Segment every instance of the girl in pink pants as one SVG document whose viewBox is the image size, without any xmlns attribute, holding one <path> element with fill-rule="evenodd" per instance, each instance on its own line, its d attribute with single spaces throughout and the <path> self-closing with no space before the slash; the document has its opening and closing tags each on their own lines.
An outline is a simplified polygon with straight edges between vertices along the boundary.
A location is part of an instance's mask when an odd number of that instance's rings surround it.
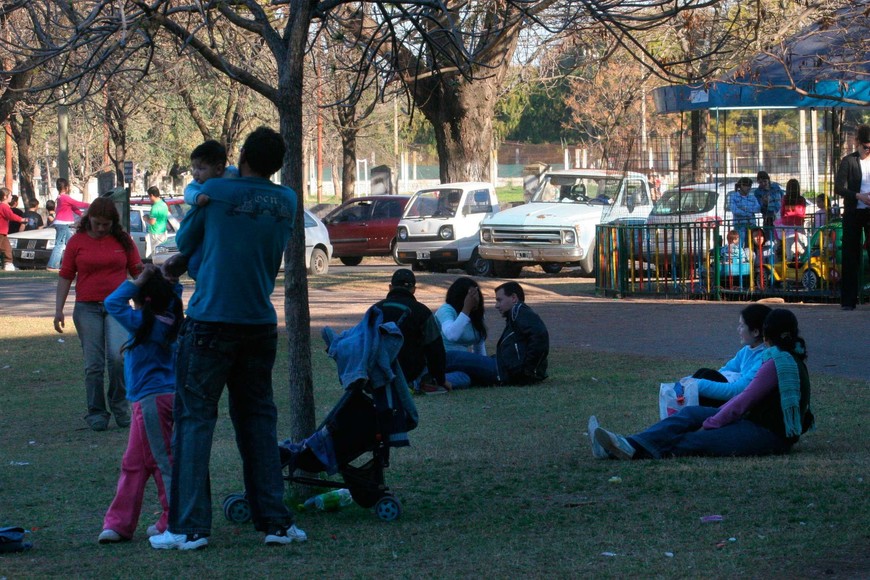
<svg viewBox="0 0 870 580">
<path fill-rule="evenodd" d="M 147 531 L 149 536 L 164 532 L 167 527 L 169 504 L 167 492 L 170 488 L 171 466 L 171 445 L 175 383 L 175 342 L 182 318 L 181 285 L 168 283 L 155 266 L 148 264 L 136 280 L 123 282 L 104 302 L 105 310 L 130 332 L 130 337 L 122 349 L 125 359 L 125 375 L 127 386 L 127 398 L 131 401 L 132 413 L 128 445 L 123 458 L 116 494 L 104 518 L 103 529 L 98 538 L 99 543 L 111 543 L 129 540 L 133 537 L 140 516 L 146 483 L 150 477 L 155 481 L 163 514 Z M 136 308 L 129 305 L 131 299 Z"/>
</svg>

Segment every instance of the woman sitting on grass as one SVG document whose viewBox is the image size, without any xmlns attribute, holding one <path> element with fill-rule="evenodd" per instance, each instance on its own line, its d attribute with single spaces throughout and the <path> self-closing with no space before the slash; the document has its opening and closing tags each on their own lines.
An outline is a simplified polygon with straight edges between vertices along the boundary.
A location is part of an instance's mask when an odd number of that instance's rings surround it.
<svg viewBox="0 0 870 580">
<path fill-rule="evenodd" d="M 798 440 L 800 435 L 813 427 L 813 416 L 810 410 L 810 381 L 805 363 L 806 353 L 804 340 L 800 337 L 796 317 L 786 309 L 774 309 L 765 320 L 762 332 L 768 348 L 764 351 L 762 367 L 747 388 L 720 408 L 690 406 L 634 435 L 625 437 L 599 427 L 589 433 L 595 458 L 642 459 L 687 456 L 755 456 L 787 453 Z"/>
<path fill-rule="evenodd" d="M 744 390 L 750 383 L 760 368 L 765 345 L 762 336 L 764 322 L 771 310 L 768 306 L 761 304 L 750 304 L 741 311 L 737 328 L 739 338 L 743 346 L 734 357 L 718 370 L 706 368 L 699 369 L 690 377 L 684 377 L 679 381 L 683 388 L 696 385 L 699 396 L 699 404 L 703 406 L 718 407 Z"/>
<path fill-rule="evenodd" d="M 457 350 L 469 351 L 484 357 L 487 356 L 485 344 L 487 330 L 484 320 L 484 299 L 479 286 L 476 281 L 468 277 L 460 277 L 452 283 L 447 292 L 445 302 L 434 314 L 440 328 L 445 351 Z M 446 375 L 453 388 L 466 388 L 471 386 L 471 377 L 463 372 L 452 371 Z"/>
</svg>

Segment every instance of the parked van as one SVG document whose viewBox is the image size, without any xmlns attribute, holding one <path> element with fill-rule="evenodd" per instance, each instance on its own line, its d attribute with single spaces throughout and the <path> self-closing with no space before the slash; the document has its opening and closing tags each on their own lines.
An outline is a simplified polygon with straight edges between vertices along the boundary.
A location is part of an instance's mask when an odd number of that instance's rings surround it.
<svg viewBox="0 0 870 580">
<path fill-rule="evenodd" d="M 499 205 L 496 193 L 492 185 L 484 182 L 461 182 L 444 184 L 416 192 L 409 201 L 397 228 L 397 258 L 400 263 L 412 265 L 412 269 L 442 272 L 451 267 L 463 268 L 469 275 L 488 276 L 492 275 L 492 263 L 480 257 L 478 249 L 479 241 L 479 224 L 487 216 L 499 211 Z"/>
</svg>

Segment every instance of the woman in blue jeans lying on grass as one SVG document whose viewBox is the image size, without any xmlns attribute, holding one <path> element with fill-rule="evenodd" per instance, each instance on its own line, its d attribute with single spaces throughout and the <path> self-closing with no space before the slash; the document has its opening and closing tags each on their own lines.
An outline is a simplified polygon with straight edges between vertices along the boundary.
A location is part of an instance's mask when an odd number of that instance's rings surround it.
<svg viewBox="0 0 870 580">
<path fill-rule="evenodd" d="M 786 453 L 798 440 L 800 435 L 813 427 L 813 416 L 810 410 L 810 381 L 805 363 L 806 351 L 804 340 L 800 337 L 796 317 L 789 310 L 775 309 L 766 317 L 763 327 L 763 336 L 768 347 L 763 355 L 761 368 L 746 389 L 719 408 L 690 406 L 636 434 L 626 437 L 599 427 L 594 416 L 590 418 L 589 435 L 595 458 L 642 459 L 687 456 L 755 456 Z"/>
</svg>

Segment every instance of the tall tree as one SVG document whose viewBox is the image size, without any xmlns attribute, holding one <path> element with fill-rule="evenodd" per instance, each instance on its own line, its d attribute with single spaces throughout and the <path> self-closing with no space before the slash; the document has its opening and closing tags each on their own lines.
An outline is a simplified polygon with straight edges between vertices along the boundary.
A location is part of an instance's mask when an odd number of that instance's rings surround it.
<svg viewBox="0 0 870 580">
<path fill-rule="evenodd" d="M 480 3 L 411 1 L 357 3 L 329 0 L 295 0 L 212 2 L 176 0 L 32 0 L 9 3 L 3 10 L 21 14 L 35 34 L 25 42 L 0 42 L 0 49 L 15 55 L 16 64 L 35 57 L 52 72 L 52 81 L 32 90 L 43 89 L 47 100 L 67 96 L 93 93 L 113 75 L 131 70 L 148 74 L 156 47 L 171 39 L 180 55 L 195 52 L 216 70 L 273 102 L 278 115 L 280 131 L 288 145 L 282 173 L 283 183 L 301 192 L 303 169 L 302 125 L 304 62 L 315 17 L 322 29 L 343 30 L 340 41 L 358 46 L 365 56 L 353 64 L 359 72 L 354 94 L 371 85 L 374 76 L 403 83 L 414 103 L 433 124 L 438 144 L 442 180 L 488 178 L 488 156 L 492 141 L 491 115 L 499 89 L 525 27 L 538 27 L 528 36 L 540 39 L 590 21 L 650 23 L 699 6 L 714 4 L 717 0 L 688 0 L 684 2 L 619 0 L 615 3 L 590 5 L 563 0 L 488 0 Z M 291 436 L 299 440 L 314 429 L 307 282 L 303 262 L 302 196 L 287 259 L 285 315 L 290 337 L 290 394 L 292 406 Z M 252 52 L 235 50 L 240 43 L 249 48 L 263 47 L 257 63 L 247 59 Z M 11 75 L 22 71 L 18 67 L 4 72 Z"/>
</svg>

